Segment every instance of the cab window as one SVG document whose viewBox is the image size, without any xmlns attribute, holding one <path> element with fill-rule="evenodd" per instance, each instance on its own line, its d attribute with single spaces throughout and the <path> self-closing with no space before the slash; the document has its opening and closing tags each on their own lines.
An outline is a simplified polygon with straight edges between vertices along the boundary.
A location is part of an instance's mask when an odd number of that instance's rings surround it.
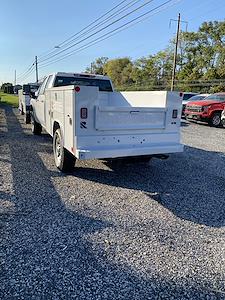
<svg viewBox="0 0 225 300">
<path fill-rule="evenodd" d="M 53 76 L 54 75 L 50 75 L 47 81 L 45 89 L 46 88 L 47 89 L 51 87 L 51 83 Z"/>
<path fill-rule="evenodd" d="M 57 76 L 54 83 L 54 87 L 58 87 L 71 85 L 90 86 L 95 86 L 99 88 L 99 91 L 110 92 L 112 92 L 113 91 L 112 86 L 110 80 L 105 79 L 81 77 L 69 76 L 71 77 L 65 76 Z"/>
<path fill-rule="evenodd" d="M 40 87 L 39 93 L 37 94 L 41 95 L 44 94 L 45 89 L 48 78 L 49 77 L 46 77 L 43 82 L 41 86 Z"/>
</svg>

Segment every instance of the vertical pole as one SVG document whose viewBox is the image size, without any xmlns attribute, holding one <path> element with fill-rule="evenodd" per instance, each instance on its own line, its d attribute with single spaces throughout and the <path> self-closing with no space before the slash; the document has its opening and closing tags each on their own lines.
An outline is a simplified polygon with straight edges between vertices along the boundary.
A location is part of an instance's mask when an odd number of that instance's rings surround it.
<svg viewBox="0 0 225 300">
<path fill-rule="evenodd" d="M 14 87 L 16 84 L 16 80 L 17 82 L 16 77 L 16 71 L 15 69 L 14 78 Z"/>
<path fill-rule="evenodd" d="M 171 91 L 175 90 L 174 89 L 174 84 L 176 73 L 177 56 L 178 46 L 179 39 L 180 25 L 181 19 L 180 14 L 179 12 L 177 24 L 177 28 L 176 41 L 174 54 L 173 67 L 172 77 L 171 84 Z"/>
<path fill-rule="evenodd" d="M 90 69 L 92 75 L 93 71 L 93 63 L 91 63 L 91 71 Z"/>
<path fill-rule="evenodd" d="M 35 62 L 36 76 L 36 81 L 38 84 L 38 67 L 37 56 L 35 56 Z"/>
</svg>

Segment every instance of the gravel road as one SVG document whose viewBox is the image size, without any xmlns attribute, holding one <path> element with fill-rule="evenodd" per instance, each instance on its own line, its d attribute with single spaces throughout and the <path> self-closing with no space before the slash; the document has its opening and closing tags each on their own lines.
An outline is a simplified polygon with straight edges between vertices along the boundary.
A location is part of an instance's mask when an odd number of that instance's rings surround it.
<svg viewBox="0 0 225 300">
<path fill-rule="evenodd" d="M 1 263 L 0 276 L 0 299 L 85 299 L 133 299 L 137 300 L 154 299 L 225 299 L 225 129 L 217 129 L 202 125 L 183 123 L 182 130 L 182 138 L 185 145 L 185 153 L 171 155 L 168 160 L 151 159 L 150 164 L 138 164 L 117 166 L 101 161 L 78 162 L 73 174 L 63 175 L 55 168 L 52 151 L 51 139 L 48 135 L 32 136 L 29 125 L 23 125 L 22 117 L 9 107 L 1 105 L 0 110 L 0 259 Z"/>
</svg>

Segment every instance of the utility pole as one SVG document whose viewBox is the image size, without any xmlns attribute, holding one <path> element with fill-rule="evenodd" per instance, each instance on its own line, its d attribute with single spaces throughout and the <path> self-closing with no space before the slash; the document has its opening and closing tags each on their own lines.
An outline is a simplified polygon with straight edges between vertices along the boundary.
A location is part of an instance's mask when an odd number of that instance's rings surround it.
<svg viewBox="0 0 225 300">
<path fill-rule="evenodd" d="M 175 90 L 174 89 L 174 83 L 176 75 L 176 71 L 177 59 L 177 55 L 179 39 L 180 28 L 181 18 L 180 13 L 179 12 L 177 23 L 177 28 L 176 41 L 174 54 L 173 67 L 172 75 L 171 86 L 171 91 Z"/>
<path fill-rule="evenodd" d="M 16 78 L 17 80 L 16 75 L 16 71 L 15 69 L 14 78 L 14 87 L 16 84 L 16 80 L 17 82 Z"/>
<path fill-rule="evenodd" d="M 35 56 L 35 63 L 36 77 L 36 83 L 38 83 L 38 65 L 37 56 Z"/>
</svg>

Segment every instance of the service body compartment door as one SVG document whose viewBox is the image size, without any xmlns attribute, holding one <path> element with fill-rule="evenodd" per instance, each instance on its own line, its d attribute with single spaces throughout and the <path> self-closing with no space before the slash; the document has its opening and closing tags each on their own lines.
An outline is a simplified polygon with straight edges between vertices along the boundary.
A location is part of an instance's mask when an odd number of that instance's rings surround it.
<svg viewBox="0 0 225 300">
<path fill-rule="evenodd" d="M 46 93 L 45 110 L 46 129 L 46 131 L 52 134 L 52 126 L 53 128 L 52 119 L 52 95 L 53 95 L 50 90 L 47 90 Z"/>
<path fill-rule="evenodd" d="M 73 153 L 74 153 L 74 147 L 75 129 L 75 123 L 74 114 L 75 116 L 74 107 L 74 91 L 72 90 L 66 90 L 62 93 L 64 93 L 64 147 L 69 151 Z"/>
<path fill-rule="evenodd" d="M 139 130 L 160 129 L 165 129 L 166 112 L 166 108 L 158 108 L 136 107 L 122 107 L 96 106 L 95 115 L 95 130 L 110 130 L 108 131 L 116 130 Z"/>
</svg>

